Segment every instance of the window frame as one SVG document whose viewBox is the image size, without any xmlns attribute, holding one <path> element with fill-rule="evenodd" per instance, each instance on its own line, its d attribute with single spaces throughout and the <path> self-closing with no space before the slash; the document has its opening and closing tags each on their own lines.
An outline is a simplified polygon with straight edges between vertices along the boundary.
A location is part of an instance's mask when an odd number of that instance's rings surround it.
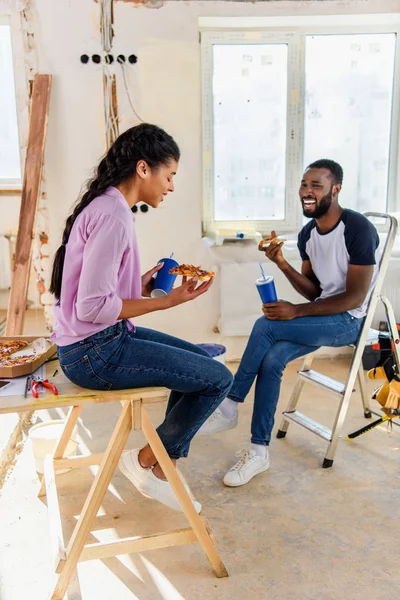
<svg viewBox="0 0 400 600">
<path fill-rule="evenodd" d="M 25 69 L 23 35 L 20 12 L 10 10 L 10 12 L 0 12 L 0 25 L 5 25 L 10 27 L 13 66 L 14 84 L 16 105 L 18 138 L 18 146 L 20 158 L 21 170 L 21 178 L 17 181 L 4 178 L 0 178 L 0 191 L 13 193 L 22 191 L 23 174 L 29 125 L 29 114 L 28 109 L 29 95 Z"/>
<path fill-rule="evenodd" d="M 396 37 L 389 154 L 387 200 L 387 212 L 400 211 L 400 179 L 397 175 L 400 165 L 399 159 L 400 133 L 400 13 L 382 15 L 337 15 L 326 17 L 279 17 L 254 19 L 250 18 L 203 18 L 199 20 L 202 68 L 202 123 L 203 159 L 203 234 L 214 234 L 217 230 L 254 231 L 265 234 L 274 229 L 290 233 L 296 232 L 302 227 L 303 217 L 298 196 L 298 190 L 303 170 L 305 86 L 305 52 L 307 35 L 335 35 L 381 33 L 394 33 Z M 212 46 L 218 44 L 259 44 L 268 43 L 288 43 L 288 71 L 286 175 L 285 220 L 246 221 L 214 221 L 213 127 Z"/>
</svg>

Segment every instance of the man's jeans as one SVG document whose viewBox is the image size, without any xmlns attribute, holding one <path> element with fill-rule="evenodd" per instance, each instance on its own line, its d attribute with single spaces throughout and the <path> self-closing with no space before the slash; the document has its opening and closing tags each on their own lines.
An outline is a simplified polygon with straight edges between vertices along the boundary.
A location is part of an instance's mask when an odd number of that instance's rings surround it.
<svg viewBox="0 0 400 600">
<path fill-rule="evenodd" d="M 256 444 L 269 445 L 276 408 L 279 397 L 282 374 L 288 362 L 314 351 L 323 346 L 339 347 L 355 343 L 359 336 L 364 320 L 355 318 L 347 312 L 330 316 L 318 316 L 302 317 L 287 321 L 269 320 L 263 316 L 258 319 L 254 326 L 228 396 L 238 402 L 243 402 L 249 391 L 255 378 L 257 377 L 251 429 L 251 441 Z"/>
<path fill-rule="evenodd" d="M 214 411 L 226 396 L 232 384 L 232 375 L 224 365 L 212 359 L 205 351 L 190 343 L 156 331 L 139 327 L 133 332 L 128 331 L 125 322 L 121 322 L 75 344 L 57 348 L 61 367 L 66 376 L 74 383 L 82 387 L 98 390 L 123 389 L 156 386 L 163 386 L 171 390 L 164 422 L 156 429 L 170 457 L 176 459 L 187 456 L 191 440 L 201 426 Z"/>
</svg>

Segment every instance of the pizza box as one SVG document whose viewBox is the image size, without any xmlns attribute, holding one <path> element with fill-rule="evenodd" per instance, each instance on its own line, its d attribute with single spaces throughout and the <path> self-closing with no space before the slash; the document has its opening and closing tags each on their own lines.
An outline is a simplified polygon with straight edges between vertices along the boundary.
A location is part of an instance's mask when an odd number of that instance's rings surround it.
<svg viewBox="0 0 400 600">
<path fill-rule="evenodd" d="M 24 336 L 0 337 L 0 344 L 5 342 L 16 341 L 25 341 L 29 343 L 29 346 L 25 347 L 11 355 L 13 357 L 24 354 L 31 354 L 34 356 L 39 353 L 41 355 L 24 364 L 11 366 L 6 366 L 2 367 L 0 362 L 0 378 L 11 378 L 28 375 L 34 372 L 51 357 L 56 353 L 57 349 L 55 344 L 50 339 L 43 336 L 34 335 L 36 336 Z"/>
</svg>

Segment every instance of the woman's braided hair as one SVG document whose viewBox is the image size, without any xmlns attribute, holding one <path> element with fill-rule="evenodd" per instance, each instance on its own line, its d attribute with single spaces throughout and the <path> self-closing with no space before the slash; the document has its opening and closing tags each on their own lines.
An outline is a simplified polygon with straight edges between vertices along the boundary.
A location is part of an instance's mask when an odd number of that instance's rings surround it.
<svg viewBox="0 0 400 600">
<path fill-rule="evenodd" d="M 155 169 L 161 165 L 166 165 L 172 160 L 179 161 L 180 153 L 178 146 L 171 136 L 160 128 L 151 124 L 143 123 L 127 130 L 118 137 L 98 166 L 93 179 L 88 182 L 86 191 L 67 220 L 62 237 L 62 243 L 55 255 L 53 266 L 51 282 L 49 290 L 60 304 L 62 277 L 66 248 L 72 228 L 77 217 L 95 198 L 102 194 L 111 186 L 117 186 L 125 180 L 135 175 L 137 162 L 143 159 L 150 167 Z"/>
</svg>

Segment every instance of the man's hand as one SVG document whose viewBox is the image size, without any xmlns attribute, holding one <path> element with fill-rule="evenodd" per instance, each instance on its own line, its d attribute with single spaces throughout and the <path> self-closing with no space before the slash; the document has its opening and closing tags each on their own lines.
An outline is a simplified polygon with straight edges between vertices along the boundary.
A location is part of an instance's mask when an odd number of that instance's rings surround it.
<svg viewBox="0 0 400 600">
<path fill-rule="evenodd" d="M 157 272 L 163 267 L 164 263 L 160 263 L 144 274 L 143 274 L 141 278 L 142 286 L 142 297 L 150 297 L 153 285 L 152 282 L 153 275 Z"/>
<path fill-rule="evenodd" d="M 271 303 L 263 304 L 263 312 L 265 317 L 270 320 L 291 320 L 299 316 L 298 311 L 298 306 L 286 301 L 280 301 Z"/>
<path fill-rule="evenodd" d="M 266 257 L 276 264 L 280 268 L 285 265 L 287 261 L 285 259 L 282 252 L 282 246 L 284 242 L 273 242 L 266 248 L 265 253 Z M 271 233 L 271 238 L 276 238 L 276 232 L 272 230 Z"/>
<path fill-rule="evenodd" d="M 185 276 L 181 285 L 175 288 L 165 297 L 165 302 L 167 303 L 167 307 L 173 307 L 195 299 L 209 290 L 213 282 L 213 277 L 206 282 L 202 282 L 197 288 L 198 278 L 193 278 L 187 279 Z"/>
</svg>

